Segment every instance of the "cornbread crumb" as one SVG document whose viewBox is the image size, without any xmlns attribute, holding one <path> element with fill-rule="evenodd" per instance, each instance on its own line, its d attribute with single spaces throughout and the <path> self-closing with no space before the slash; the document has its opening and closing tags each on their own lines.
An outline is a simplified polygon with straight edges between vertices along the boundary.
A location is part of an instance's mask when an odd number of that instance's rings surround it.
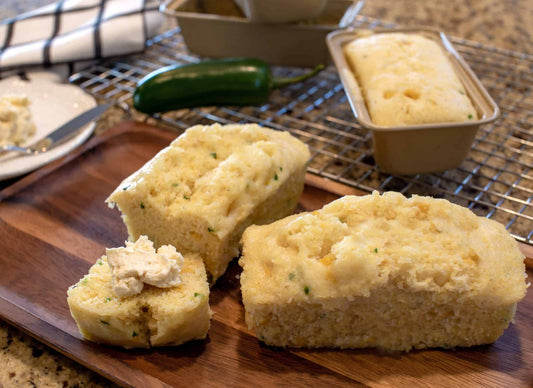
<svg viewBox="0 0 533 388">
<path fill-rule="evenodd" d="M 34 135 L 36 131 L 36 127 L 32 120 L 31 113 L 29 108 L 30 102 L 28 98 L 24 96 L 2 96 L 0 99 L 0 145 L 23 145 L 30 137 Z"/>
<path fill-rule="evenodd" d="M 243 254 L 239 262 L 243 268 L 241 287 L 247 323 L 266 344 L 278 346 L 359 348 L 368 347 L 407 351 L 413 348 L 469 346 L 494 342 L 513 319 L 517 302 L 524 297 L 526 289 L 523 257 L 514 240 L 501 225 L 491 220 L 477 216 L 469 210 L 444 200 L 417 196 L 407 199 L 399 193 L 389 192 L 382 195 L 375 193 L 364 197 L 348 196 L 337 200 L 314 212 L 294 215 L 265 226 L 251 226 L 243 235 Z"/>
<path fill-rule="evenodd" d="M 125 297 L 119 297 L 113 292 L 111 271 L 105 255 L 90 268 L 89 274 L 68 289 L 68 305 L 82 335 L 91 341 L 130 348 L 144 348 L 152 346 L 178 345 L 191 340 L 205 338 L 210 326 L 211 313 L 208 302 L 209 296 L 209 287 L 203 262 L 198 254 L 186 254 L 180 273 L 182 283 L 176 287 L 160 288 L 149 285 L 145 285 L 141 293 Z"/>
<path fill-rule="evenodd" d="M 444 52 L 435 41 L 420 35 L 403 33 L 380 33 L 356 39 L 345 46 L 344 53 L 359 82 L 372 122 L 377 125 L 386 126 L 398 126 L 433 123 L 460 122 L 478 119 L 478 114 Z"/>
<path fill-rule="evenodd" d="M 307 146 L 286 132 L 281 132 L 261 127 L 255 124 L 223 126 L 216 124 L 211 126 L 197 126 L 190 128 L 140 169 L 122 182 L 106 201 L 112 207 L 117 205 L 127 226 L 130 240 L 135 240 L 141 235 L 147 235 L 157 246 L 171 244 L 181 252 L 198 252 L 203 258 L 212 282 L 224 273 L 230 260 L 238 255 L 240 238 L 245 228 L 251 224 L 264 224 L 288 215 L 295 209 L 303 189 L 306 164 L 310 154 Z"/>
</svg>

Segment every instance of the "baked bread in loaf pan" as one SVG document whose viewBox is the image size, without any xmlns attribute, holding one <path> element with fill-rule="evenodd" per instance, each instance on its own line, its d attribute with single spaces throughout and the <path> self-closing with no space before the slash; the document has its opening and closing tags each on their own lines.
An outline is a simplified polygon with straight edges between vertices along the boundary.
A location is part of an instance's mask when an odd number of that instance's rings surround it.
<svg viewBox="0 0 533 388">
<path fill-rule="evenodd" d="M 410 174 L 438 172 L 458 167 L 467 155 L 479 126 L 495 121 L 499 115 L 499 109 L 471 69 L 456 51 L 443 33 L 429 28 L 405 28 L 401 29 L 358 30 L 343 30 L 330 33 L 327 39 L 329 48 L 357 121 L 364 127 L 372 131 L 374 157 L 381 170 L 394 174 Z"/>
</svg>

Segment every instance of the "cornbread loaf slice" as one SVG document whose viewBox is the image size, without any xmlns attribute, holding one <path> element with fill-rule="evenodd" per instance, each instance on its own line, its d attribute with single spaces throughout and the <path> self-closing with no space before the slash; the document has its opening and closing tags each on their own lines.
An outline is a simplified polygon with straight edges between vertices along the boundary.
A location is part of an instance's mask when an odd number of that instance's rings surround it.
<svg viewBox="0 0 533 388">
<path fill-rule="evenodd" d="M 179 275 L 182 283 L 175 287 L 160 288 L 146 284 L 139 294 L 119 298 L 112 289 L 112 273 L 105 255 L 90 268 L 89 274 L 68 289 L 68 303 L 71 313 L 83 337 L 91 341 L 130 348 L 142 348 L 169 345 L 178 345 L 191 340 L 205 338 L 210 326 L 211 311 L 208 303 L 209 291 L 204 264 L 199 254 L 186 254 Z"/>
<path fill-rule="evenodd" d="M 526 289 L 524 259 L 514 240 L 499 223 L 475 215 L 469 210 L 441 199 L 414 196 L 408 199 L 398 193 L 391 192 L 380 195 L 376 192 L 364 197 L 348 196 L 337 200 L 314 212 L 294 215 L 265 226 L 251 226 L 243 233 L 243 244 L 241 286 L 246 322 L 266 344 L 278 346 L 359 348 L 374 347 L 395 351 L 407 351 L 413 348 L 469 346 L 494 342 L 513 319 L 517 302 L 524 297 Z"/>
<path fill-rule="evenodd" d="M 434 41 L 421 35 L 404 33 L 380 33 L 356 39 L 344 47 L 344 53 L 360 85 L 372 122 L 377 125 L 386 126 L 398 126 L 433 123 L 461 122 L 478 119 L 478 114 L 442 48 Z"/>
<path fill-rule="evenodd" d="M 117 205 L 127 226 L 130 239 L 135 239 L 142 234 L 148 236 L 156 245 L 171 244 L 181 252 L 198 252 L 204 260 L 212 282 L 223 274 L 228 264 L 239 252 L 239 241 L 245 228 L 251 224 L 264 224 L 283 217 L 291 213 L 295 208 L 303 189 L 306 165 L 310 155 L 306 145 L 287 133 L 264 128 L 254 124 L 221 126 L 216 124 L 211 126 L 195 126 L 190 128 L 136 172 L 122 182 L 106 201 L 112 207 Z"/>
</svg>

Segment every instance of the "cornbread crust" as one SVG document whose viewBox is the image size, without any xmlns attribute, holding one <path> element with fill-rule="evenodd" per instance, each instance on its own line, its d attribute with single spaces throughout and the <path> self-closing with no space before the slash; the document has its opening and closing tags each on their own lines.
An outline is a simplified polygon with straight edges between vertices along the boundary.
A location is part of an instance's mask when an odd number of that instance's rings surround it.
<svg viewBox="0 0 533 388">
<path fill-rule="evenodd" d="M 436 42 L 421 35 L 401 33 L 381 33 L 355 39 L 344 47 L 344 54 L 357 78 L 373 123 L 382 126 L 399 126 L 434 123 L 463 122 L 478 119 L 478 114 L 466 93 L 465 89 L 443 51 Z"/>
<path fill-rule="evenodd" d="M 217 124 L 210 126 L 197 126 L 190 128 L 136 172 L 122 182 L 106 201 L 112 207 L 117 205 L 127 226 L 130 240 L 135 240 L 141 235 L 148 235 L 156 247 L 169 243 L 182 253 L 197 252 L 202 256 L 212 283 L 223 274 L 230 260 L 238 255 L 240 238 L 245 228 L 251 224 L 264 224 L 288 215 L 295 209 L 303 189 L 306 164 L 310 156 L 307 146 L 288 133 L 271 130 L 254 124 L 223 126 Z"/>
<path fill-rule="evenodd" d="M 146 285 L 140 294 L 118 299 L 113 292 L 111 282 L 111 272 L 105 255 L 90 268 L 89 274 L 68 289 L 68 303 L 71 313 L 83 337 L 91 341 L 130 348 L 143 348 L 159 346 L 178 345 L 191 340 L 206 338 L 210 325 L 211 311 L 208 304 L 209 290 L 204 265 L 200 256 L 196 254 L 184 255 L 184 262 L 180 274 L 182 282 L 179 286 L 170 288 L 159 288 Z"/>
<path fill-rule="evenodd" d="M 347 196 L 333 202 L 318 211 L 291 216 L 268 225 L 248 227 L 243 236 L 243 253 L 239 262 L 242 267 L 241 286 L 247 324 L 265 344 L 279 346 L 358 348 L 369 347 L 406 351 L 414 348 L 469 346 L 494 342 L 513 319 L 517 302 L 524 297 L 526 289 L 523 256 L 514 240 L 501 225 L 445 200 L 414 196 L 408 200 L 399 193 L 390 192 L 380 195 L 376 192 L 364 197 Z"/>
</svg>

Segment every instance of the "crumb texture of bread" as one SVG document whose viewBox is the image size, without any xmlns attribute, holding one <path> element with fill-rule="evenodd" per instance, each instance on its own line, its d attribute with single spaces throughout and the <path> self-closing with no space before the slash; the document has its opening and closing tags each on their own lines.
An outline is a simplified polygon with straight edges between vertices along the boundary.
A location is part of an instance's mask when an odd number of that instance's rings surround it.
<svg viewBox="0 0 533 388">
<path fill-rule="evenodd" d="M 372 122 L 381 126 L 399 126 L 434 123 L 465 122 L 478 119 L 478 114 L 443 50 L 435 41 L 421 35 L 402 33 L 381 33 L 355 39 L 344 47 L 344 53 L 360 85 Z"/>
<path fill-rule="evenodd" d="M 130 240 L 135 240 L 141 235 L 147 235 L 157 247 L 167 244 L 175 246 L 181 253 L 194 252 L 199 253 L 205 261 L 207 271 L 212 283 L 224 273 L 229 262 L 239 254 L 239 241 L 245 228 L 252 224 L 264 224 L 285 217 L 295 209 L 303 189 L 306 167 L 310 154 L 306 145 L 288 133 L 264 128 L 255 124 L 223 126 L 216 124 L 211 126 L 199 126 L 191 127 L 137 171 L 121 183 L 106 201 L 111 206 L 117 205 L 127 226 Z"/>
<path fill-rule="evenodd" d="M 148 285 L 139 294 L 121 298 L 115 295 L 112 288 L 111 271 L 105 255 L 91 267 L 89 273 L 76 284 L 69 288 L 67 300 L 71 313 L 83 337 L 90 341 L 129 348 L 144 348 L 160 346 L 178 345 L 191 340 L 206 338 L 210 326 L 211 312 L 208 301 L 209 297 L 209 287 L 204 265 L 200 256 L 196 254 L 184 255 L 184 261 L 180 274 L 182 282 L 178 287 L 160 288 Z"/>
<path fill-rule="evenodd" d="M 36 126 L 33 121 L 30 109 L 30 100 L 25 96 L 0 96 L 0 145 L 24 145 L 30 137 L 34 135 L 36 131 Z"/>
<path fill-rule="evenodd" d="M 239 262 L 242 267 L 241 287 L 247 325 L 267 344 L 277 346 L 358 348 L 375 347 L 393 351 L 407 351 L 413 348 L 469 346 L 495 342 L 513 319 L 517 303 L 525 296 L 526 288 L 524 258 L 515 241 L 501 224 L 476 215 L 469 210 L 442 199 L 414 196 L 409 199 L 396 192 L 376 193 L 365 196 L 345 196 L 317 211 L 294 215 L 268 225 L 248 227 L 243 236 L 243 253 Z"/>
</svg>

